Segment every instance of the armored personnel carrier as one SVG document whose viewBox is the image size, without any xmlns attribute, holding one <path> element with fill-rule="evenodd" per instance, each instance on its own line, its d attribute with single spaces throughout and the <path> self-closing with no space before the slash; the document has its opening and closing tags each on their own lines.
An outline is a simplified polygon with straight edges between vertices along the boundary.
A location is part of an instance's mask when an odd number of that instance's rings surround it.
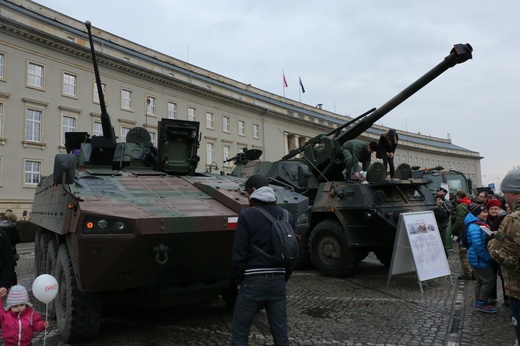
<svg viewBox="0 0 520 346">
<path fill-rule="evenodd" d="M 397 167 L 395 177 L 391 179 L 387 178 L 386 170 L 381 162 L 374 162 L 368 170 L 365 182 L 346 182 L 344 171 L 345 166 L 341 148 L 345 142 L 358 137 L 378 120 L 427 84 L 451 67 L 472 58 L 472 47 L 468 44 L 457 44 L 443 61 L 398 94 L 377 109 L 372 109 L 326 134 L 319 135 L 275 162 L 262 162 L 250 158 L 261 157 L 258 152 L 244 152 L 236 157 L 237 165 L 232 175 L 243 177 L 258 173 L 268 176 L 272 183 L 290 187 L 309 198 L 312 204 L 310 226 L 300 237 L 300 265 L 304 265 L 310 258 L 315 267 L 324 275 L 341 277 L 353 272 L 359 264 L 372 250 L 383 264 L 389 265 L 391 260 L 399 215 L 406 212 L 428 211 L 435 207 L 436 202 L 426 185 L 429 181 L 424 179 L 413 179 L 410 165 L 402 164 Z"/>
<path fill-rule="evenodd" d="M 446 170 L 442 166 L 438 166 L 431 168 L 422 168 L 415 165 L 412 169 L 412 178 L 427 179 L 430 181 L 427 185 L 428 189 L 435 195 L 437 190 L 442 184 L 446 184 L 449 188 L 450 199 L 453 199 L 457 190 L 463 190 L 467 195 L 471 195 L 473 192 L 473 185 L 472 180 L 468 178 L 460 171 L 455 170 L 454 168 Z"/>
<path fill-rule="evenodd" d="M 101 91 L 99 95 L 103 136 L 91 136 L 84 132 L 66 133 L 66 154 L 56 154 L 53 174 L 42 179 L 36 190 L 30 222 L 39 226 L 35 240 L 36 274 L 48 273 L 56 277 L 59 284 L 59 294 L 49 306 L 49 314 L 56 316 L 59 332 L 66 343 L 70 343 L 95 337 L 100 326 L 100 308 L 106 304 L 117 304 L 162 307 L 201 302 L 222 295 L 228 304 L 232 304 L 235 285 L 231 284 L 231 258 L 233 237 L 238 213 L 249 205 L 243 189 L 244 179 L 228 176 L 196 173 L 200 135 L 198 122 L 164 119 L 158 122 L 158 149 L 152 145 L 151 136 L 145 128 L 137 127 L 129 131 L 125 143 L 117 143 Z M 309 202 L 306 197 L 283 187 L 273 186 L 279 204 L 294 214 L 297 230 L 308 227 Z M 86 22 L 98 92 L 102 89 L 90 24 Z"/>
</svg>

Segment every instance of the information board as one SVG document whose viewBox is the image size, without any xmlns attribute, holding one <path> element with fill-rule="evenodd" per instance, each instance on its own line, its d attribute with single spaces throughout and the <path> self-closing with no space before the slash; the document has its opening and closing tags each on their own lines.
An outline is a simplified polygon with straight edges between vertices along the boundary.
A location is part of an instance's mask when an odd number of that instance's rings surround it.
<svg viewBox="0 0 520 346">
<path fill-rule="evenodd" d="M 405 213 L 401 214 L 398 222 L 397 231 L 392 259 L 389 274 L 389 282 L 392 275 L 412 272 L 416 271 L 419 282 L 435 278 L 449 275 L 451 280 L 451 272 L 442 241 L 434 215 L 432 211 Z"/>
</svg>

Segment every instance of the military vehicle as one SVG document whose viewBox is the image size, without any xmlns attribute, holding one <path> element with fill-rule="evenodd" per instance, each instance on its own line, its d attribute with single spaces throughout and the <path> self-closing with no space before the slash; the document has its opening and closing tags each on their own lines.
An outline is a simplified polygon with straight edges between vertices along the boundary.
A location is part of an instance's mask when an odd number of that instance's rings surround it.
<svg viewBox="0 0 520 346">
<path fill-rule="evenodd" d="M 236 176 L 245 177 L 257 173 L 267 176 L 272 183 L 290 187 L 310 198 L 312 206 L 310 228 L 300 235 L 301 265 L 310 258 L 315 267 L 324 275 L 341 277 L 353 272 L 359 264 L 372 250 L 383 264 L 389 265 L 392 256 L 397 224 L 401 213 L 431 210 L 437 204 L 426 185 L 429 181 L 422 179 L 412 179 L 411 166 L 402 163 L 396 170 L 395 178 L 388 180 L 385 168 L 381 162 L 374 162 L 368 169 L 365 182 L 346 182 L 343 172 L 345 166 L 341 148 L 344 143 L 358 137 L 378 120 L 405 100 L 449 68 L 472 58 L 472 47 L 468 44 L 457 44 L 444 60 L 427 73 L 377 109 L 372 109 L 326 134 L 316 136 L 300 147 L 291 151 L 279 161 L 273 162 L 252 161 L 248 159 L 260 156 L 258 152 L 244 152 L 237 156 L 238 165 L 232 174 Z"/>
<path fill-rule="evenodd" d="M 426 185 L 432 194 L 436 194 L 438 188 L 443 184 L 449 187 L 449 191 L 450 199 L 452 199 L 457 190 L 463 190 L 468 195 L 472 194 L 473 188 L 472 180 L 468 178 L 461 172 L 454 169 L 446 170 L 441 166 L 437 166 L 432 168 L 422 168 L 415 165 L 412 169 L 412 178 L 429 180 L 430 182 Z"/>
<path fill-rule="evenodd" d="M 197 150 L 200 141 L 199 122 L 163 119 L 158 122 L 158 149 L 152 145 L 151 136 L 145 128 L 137 127 L 130 130 L 124 143 L 117 143 L 102 93 L 99 94 L 103 135 L 90 137 L 86 132 L 66 133 L 66 154 L 56 154 L 53 174 L 43 178 L 36 189 L 30 222 L 39 226 L 35 240 L 36 276 L 47 272 L 57 279 L 60 292 L 49 306 L 49 314 L 56 316 L 59 333 L 66 342 L 70 343 L 95 337 L 100 326 L 100 308 L 106 304 L 117 304 L 156 307 L 165 307 L 204 301 L 220 295 L 231 305 L 237 288 L 231 282 L 231 255 L 234 232 L 239 212 L 250 205 L 243 189 L 244 179 L 214 174 L 199 174 L 195 172 L 198 161 Z M 308 227 L 309 202 L 307 198 L 286 188 L 273 186 L 279 204 L 295 216 L 297 230 Z M 90 24 L 86 22 L 98 92 L 102 90 Z"/>
</svg>

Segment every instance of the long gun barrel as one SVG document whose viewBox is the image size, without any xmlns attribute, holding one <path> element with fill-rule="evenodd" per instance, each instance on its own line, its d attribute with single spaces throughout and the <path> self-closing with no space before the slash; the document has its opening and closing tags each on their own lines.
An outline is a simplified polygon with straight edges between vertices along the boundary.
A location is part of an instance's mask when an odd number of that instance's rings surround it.
<svg viewBox="0 0 520 346">
<path fill-rule="evenodd" d="M 115 135 L 111 124 L 110 117 L 108 113 L 106 108 L 100 75 L 97 62 L 93 39 L 91 29 L 91 21 L 86 21 L 85 23 L 88 33 L 93 63 L 99 100 L 101 109 L 101 121 L 103 136 L 106 140 L 110 141 L 111 144 L 115 145 L 116 141 Z"/>
<path fill-rule="evenodd" d="M 340 154 L 342 145 L 347 141 L 356 138 L 373 125 L 378 120 L 448 69 L 449 68 L 472 58 L 472 47 L 468 44 L 456 44 L 453 48 L 448 56 L 440 63 L 420 78 L 377 109 L 366 112 L 327 134 L 323 134 L 311 139 L 301 147 L 290 152 L 284 159 L 288 159 L 304 151 L 304 159 L 313 173 L 319 181 L 332 180 L 338 180 L 341 175 L 343 163 Z M 346 131 L 340 132 L 343 128 Z"/>
<path fill-rule="evenodd" d="M 348 140 L 356 138 L 373 125 L 377 121 L 419 90 L 450 68 L 456 65 L 464 62 L 472 58 L 472 52 L 473 50 L 470 44 L 466 43 L 467 44 L 456 44 L 450 52 L 450 54 L 444 58 L 444 60 L 420 78 L 384 104 L 369 115 L 362 119 L 346 132 L 336 138 L 336 139 L 341 145 Z"/>
</svg>

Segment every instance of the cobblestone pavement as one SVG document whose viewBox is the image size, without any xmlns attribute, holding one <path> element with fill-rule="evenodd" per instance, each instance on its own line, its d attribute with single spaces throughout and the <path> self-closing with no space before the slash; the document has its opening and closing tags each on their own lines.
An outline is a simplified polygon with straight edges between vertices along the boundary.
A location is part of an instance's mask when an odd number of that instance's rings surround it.
<svg viewBox="0 0 520 346">
<path fill-rule="evenodd" d="M 456 249 L 450 256 L 453 285 L 447 276 L 423 282 L 424 293 L 420 292 L 415 274 L 394 276 L 388 286 L 388 271 L 371 254 L 360 266 L 356 275 L 346 278 L 325 278 L 313 269 L 295 272 L 288 285 L 289 303 L 289 333 L 291 345 L 501 345 L 513 345 L 515 339 L 508 308 L 502 306 L 501 292 L 498 299 L 499 313 L 492 315 L 481 313 L 473 309 L 473 281 L 457 281 L 460 270 Z M 205 304 L 164 309 L 128 309 L 108 310 L 103 312 L 100 332 L 97 339 L 76 345 L 229 345 L 232 314 L 218 298 Z M 30 291 L 34 275 L 33 271 L 34 254 L 31 247 L 23 252 L 17 268 L 19 283 L 25 285 Z M 265 312 L 261 311 L 257 316 L 250 337 L 250 345 L 272 345 Z M 59 337 L 54 320 L 46 334 L 42 333 L 35 338 L 33 345 L 66 345 Z M 35 308 L 45 317 L 45 306 L 32 298 Z"/>
</svg>

